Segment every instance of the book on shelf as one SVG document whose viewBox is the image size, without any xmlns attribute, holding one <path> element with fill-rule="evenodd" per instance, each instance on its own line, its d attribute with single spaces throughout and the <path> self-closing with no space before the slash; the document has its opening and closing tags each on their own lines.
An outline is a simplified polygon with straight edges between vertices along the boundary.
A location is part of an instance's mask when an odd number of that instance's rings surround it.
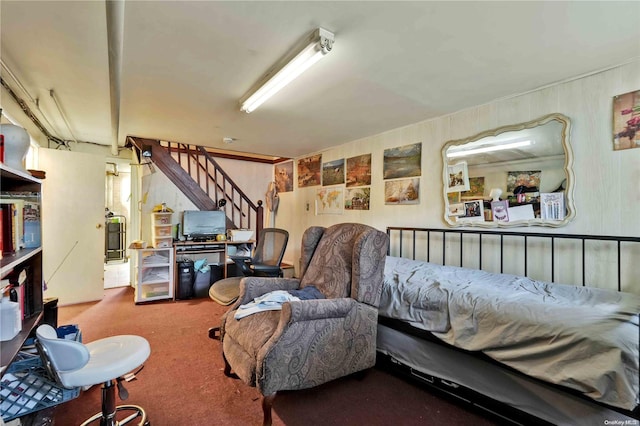
<svg viewBox="0 0 640 426">
<path fill-rule="evenodd" d="M 14 252 L 24 247 L 24 205 L 25 201 L 21 199 L 14 199 L 0 198 L 0 205 L 3 210 L 3 233 L 4 231 L 4 227 L 8 227 L 12 233 L 10 235 L 12 248 L 9 252 Z M 6 214 L 4 211 L 5 207 L 7 210 Z M 3 237 L 3 243 L 7 243 L 6 242 Z M 6 223 L 4 219 L 7 219 Z M 4 236 L 8 236 L 6 233 Z"/>
<path fill-rule="evenodd" d="M 2 252 L 6 254 L 15 252 L 23 248 L 36 248 L 41 246 L 41 231 L 40 202 L 27 199 L 22 199 L 0 198 L 0 209 L 2 209 L 2 219 L 0 223 L 2 227 Z"/>
<path fill-rule="evenodd" d="M 40 205 L 38 202 L 29 201 L 25 201 L 23 211 L 23 239 L 25 248 L 36 248 L 41 246 L 41 228 Z"/>
</svg>

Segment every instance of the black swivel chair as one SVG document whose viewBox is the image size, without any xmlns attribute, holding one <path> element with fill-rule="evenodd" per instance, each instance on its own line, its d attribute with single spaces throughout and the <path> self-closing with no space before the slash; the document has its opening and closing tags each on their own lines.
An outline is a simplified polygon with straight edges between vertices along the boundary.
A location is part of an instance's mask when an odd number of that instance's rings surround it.
<svg viewBox="0 0 640 426">
<path fill-rule="evenodd" d="M 284 275 L 280 265 L 285 252 L 288 241 L 289 235 L 287 231 L 283 229 L 273 228 L 265 228 L 261 230 L 257 246 L 252 257 L 234 256 L 229 256 L 239 268 L 244 276 L 281 277 Z"/>
<path fill-rule="evenodd" d="M 242 256 L 229 256 L 238 267 L 243 275 L 238 277 L 232 277 L 217 281 L 209 288 L 209 295 L 211 299 L 220 304 L 225 305 L 230 305 L 239 297 L 240 280 L 246 276 L 275 277 L 283 277 L 283 272 L 280 266 L 288 241 L 289 235 L 286 230 L 275 228 L 263 228 L 260 233 L 257 246 L 252 257 Z"/>
</svg>

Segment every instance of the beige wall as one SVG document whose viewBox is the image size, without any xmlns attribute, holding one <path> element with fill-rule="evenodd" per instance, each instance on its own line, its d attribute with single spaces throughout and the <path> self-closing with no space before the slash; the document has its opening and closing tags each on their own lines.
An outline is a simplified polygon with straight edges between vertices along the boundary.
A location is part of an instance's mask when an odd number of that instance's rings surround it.
<svg viewBox="0 0 640 426">
<path fill-rule="evenodd" d="M 371 207 L 369 211 L 346 211 L 341 215 L 315 215 L 313 206 L 317 187 L 299 189 L 296 184 L 293 192 L 280 194 L 280 205 L 276 217 L 276 225 L 289 230 L 291 237 L 285 260 L 297 263 L 302 232 L 313 224 L 325 226 L 342 222 L 362 222 L 383 230 L 388 226 L 446 227 L 443 217 L 441 148 L 448 140 L 465 138 L 491 128 L 528 121 L 550 113 L 561 113 L 571 118 L 571 139 L 574 155 L 576 218 L 564 228 L 532 228 L 532 230 L 562 233 L 640 236 L 640 183 L 640 149 L 613 151 L 612 132 L 612 96 L 640 89 L 640 60 L 629 64 L 608 71 L 562 83 L 511 98 L 496 101 L 438 118 L 425 121 L 355 141 L 321 152 L 323 162 L 372 153 Z M 420 205 L 385 205 L 383 197 L 382 160 L 384 149 L 396 147 L 422 141 L 422 173 L 420 189 Z M 294 175 L 297 183 L 297 171 L 294 165 Z M 308 202 L 311 209 L 305 210 Z"/>
<path fill-rule="evenodd" d="M 141 167 L 143 174 L 141 182 L 141 198 L 142 202 L 140 206 L 141 220 L 141 235 L 135 238 L 151 242 L 151 233 L 150 214 L 156 204 L 166 203 L 175 213 L 172 220 L 175 225 L 181 221 L 181 213 L 185 210 L 197 210 L 193 203 L 156 167 L 154 173 L 150 172 L 148 166 Z M 216 160 L 227 174 L 233 179 L 247 196 L 256 204 L 259 200 L 264 201 L 267 186 L 273 177 L 273 167 L 269 164 L 248 162 L 239 160 L 223 159 L 216 158 Z"/>
</svg>

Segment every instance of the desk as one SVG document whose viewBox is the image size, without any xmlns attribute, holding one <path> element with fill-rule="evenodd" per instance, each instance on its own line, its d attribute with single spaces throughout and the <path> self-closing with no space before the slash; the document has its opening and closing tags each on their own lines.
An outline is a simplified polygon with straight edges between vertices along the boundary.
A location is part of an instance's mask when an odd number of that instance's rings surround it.
<svg viewBox="0 0 640 426">
<path fill-rule="evenodd" d="M 196 242 L 192 241 L 178 242 L 174 242 L 174 257 L 177 261 L 186 258 L 193 260 L 197 260 L 206 257 L 209 264 L 217 264 L 223 266 L 222 271 L 223 278 L 229 277 L 228 264 L 233 262 L 229 256 L 228 250 L 229 246 L 237 247 L 241 245 L 247 245 L 251 256 L 255 242 L 254 240 L 248 240 L 246 241 L 216 241 Z M 179 281 L 176 278 L 175 282 Z"/>
</svg>

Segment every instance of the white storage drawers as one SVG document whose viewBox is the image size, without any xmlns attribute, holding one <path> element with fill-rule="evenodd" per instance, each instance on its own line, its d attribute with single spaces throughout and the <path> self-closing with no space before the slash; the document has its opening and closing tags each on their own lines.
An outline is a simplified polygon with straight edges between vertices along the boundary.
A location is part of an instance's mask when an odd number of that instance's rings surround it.
<svg viewBox="0 0 640 426">
<path fill-rule="evenodd" d="M 156 212 L 152 214 L 152 246 L 155 248 L 169 248 L 173 246 L 172 229 L 172 212 Z"/>
<path fill-rule="evenodd" d="M 173 246 L 166 248 L 158 248 L 138 249 L 136 258 L 137 260 L 135 285 L 135 303 L 164 299 L 174 299 L 174 271 Z"/>
</svg>

